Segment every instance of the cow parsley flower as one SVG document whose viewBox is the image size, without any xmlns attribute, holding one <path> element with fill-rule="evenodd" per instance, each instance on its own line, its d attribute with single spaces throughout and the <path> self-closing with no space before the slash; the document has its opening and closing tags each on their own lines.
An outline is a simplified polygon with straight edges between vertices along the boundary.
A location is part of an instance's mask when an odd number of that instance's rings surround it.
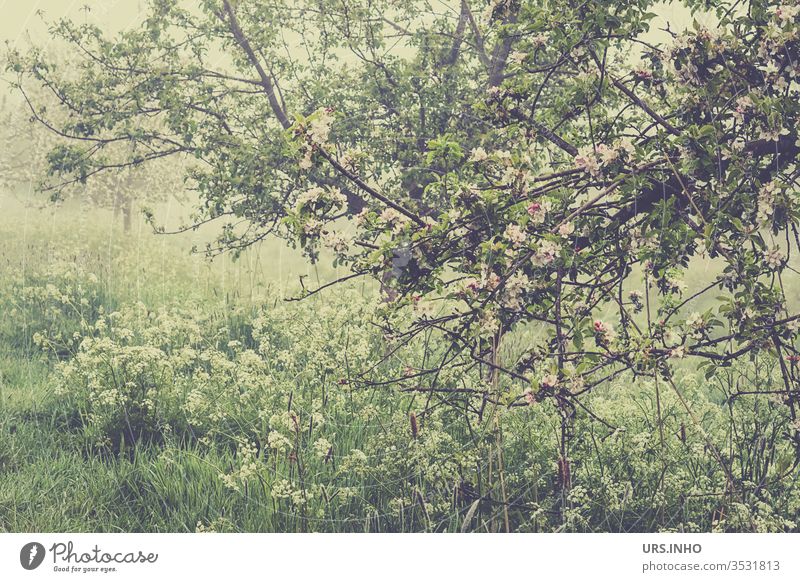
<svg viewBox="0 0 800 582">
<path fill-rule="evenodd" d="M 332 449 L 332 445 L 328 439 L 320 437 L 313 443 L 312 447 L 315 455 L 321 459 L 325 459 L 329 454 Z"/>
</svg>

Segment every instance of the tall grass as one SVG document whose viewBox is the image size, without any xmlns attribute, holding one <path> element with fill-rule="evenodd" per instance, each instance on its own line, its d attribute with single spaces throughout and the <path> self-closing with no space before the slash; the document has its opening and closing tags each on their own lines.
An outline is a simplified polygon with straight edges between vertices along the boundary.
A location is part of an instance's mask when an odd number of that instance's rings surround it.
<svg viewBox="0 0 800 582">
<path fill-rule="evenodd" d="M 560 415 L 546 403 L 522 408 L 490 407 L 480 416 L 469 411 L 470 398 L 435 398 L 406 391 L 385 381 L 427 366 L 445 346 L 433 337 L 386 357 L 388 344 L 372 324 L 376 293 L 371 287 L 336 288 L 302 303 L 286 303 L 298 274 L 329 280 L 336 273 L 321 267 L 318 273 L 275 245 L 251 250 L 236 264 L 224 256 L 211 263 L 187 253 L 198 240 L 153 236 L 142 229 L 126 239 L 106 213 L 79 207 L 41 211 L 15 206 L 0 221 L 0 531 L 796 531 L 800 508 L 794 450 L 787 439 L 785 407 L 762 396 L 740 394 L 749 386 L 770 387 L 775 380 L 769 359 L 722 370 L 708 380 L 686 368 L 674 388 L 624 377 L 594 391 L 573 423 L 567 469 L 559 456 Z M 482 381 L 453 369 L 443 371 L 443 382 L 458 386 Z M 529 329 L 511 340 L 509 351 L 524 346 Z"/>
</svg>

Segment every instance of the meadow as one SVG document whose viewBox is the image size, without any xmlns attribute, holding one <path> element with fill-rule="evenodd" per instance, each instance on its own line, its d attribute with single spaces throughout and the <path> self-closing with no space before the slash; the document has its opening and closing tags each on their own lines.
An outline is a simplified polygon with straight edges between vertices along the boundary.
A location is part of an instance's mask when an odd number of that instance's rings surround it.
<svg viewBox="0 0 800 582">
<path fill-rule="evenodd" d="M 574 421 L 568 471 L 558 464 L 561 416 L 548 402 L 521 407 L 492 405 L 475 416 L 461 400 L 405 391 L 388 380 L 425 367 L 442 348 L 433 338 L 392 354 L 372 319 L 381 299 L 374 285 L 337 286 L 302 301 L 286 301 L 298 291 L 298 276 L 324 283 L 336 274 L 323 260 L 317 271 L 276 241 L 248 249 L 237 262 L 224 255 L 211 262 L 188 251 L 204 235 L 156 236 L 140 223 L 126 236 L 112 213 L 73 203 L 56 210 L 31 205 L 31 197 L 7 195 L 0 206 L 0 531 L 217 532 L 439 532 L 797 531 L 800 505 L 795 452 L 786 435 L 790 422 L 781 400 L 747 393 L 749 387 L 777 387 L 773 362 L 764 356 L 717 371 L 708 377 L 686 365 L 673 391 L 667 384 L 624 376 L 593 391 Z M 525 344 L 527 331 L 510 338 L 508 351 Z M 443 371 L 459 383 L 458 371 Z"/>
</svg>

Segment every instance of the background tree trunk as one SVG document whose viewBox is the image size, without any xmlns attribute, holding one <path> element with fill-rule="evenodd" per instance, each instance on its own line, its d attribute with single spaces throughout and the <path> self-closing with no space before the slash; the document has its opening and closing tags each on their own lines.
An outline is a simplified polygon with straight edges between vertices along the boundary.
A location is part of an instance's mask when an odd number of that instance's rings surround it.
<svg viewBox="0 0 800 582">
<path fill-rule="evenodd" d="M 132 202 L 130 198 L 127 198 L 124 203 L 121 209 L 123 221 L 123 228 L 126 235 L 130 233 L 131 229 L 132 217 Z"/>
</svg>

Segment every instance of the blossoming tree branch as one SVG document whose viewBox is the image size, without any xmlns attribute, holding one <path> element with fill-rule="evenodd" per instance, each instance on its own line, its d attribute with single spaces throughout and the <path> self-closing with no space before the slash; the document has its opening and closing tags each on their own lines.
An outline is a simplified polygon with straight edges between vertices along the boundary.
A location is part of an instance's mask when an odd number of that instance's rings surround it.
<svg viewBox="0 0 800 582">
<path fill-rule="evenodd" d="M 384 299 L 379 320 L 388 340 L 387 358 L 399 357 L 403 344 L 436 334 L 450 346 L 426 367 L 407 370 L 397 386 L 482 413 L 487 404 L 511 407 L 554 403 L 567 421 L 584 406 L 580 399 L 594 387 L 625 372 L 657 379 L 669 391 L 677 362 L 694 359 L 709 372 L 758 352 L 773 354 L 784 389 L 779 394 L 797 425 L 800 314 L 785 287 L 796 274 L 791 255 L 799 250 L 797 179 L 800 47 L 797 0 L 672 2 L 695 15 L 695 23 L 656 23 L 653 1 L 541 0 L 206 0 L 191 8 L 176 0 L 154 0 L 140 25 L 110 38 L 93 25 L 55 22 L 51 35 L 69 44 L 79 58 L 68 66 L 56 66 L 38 49 L 11 53 L 9 67 L 24 94 L 43 87 L 51 92 L 64 114 L 57 126 L 48 121 L 52 113 L 30 98 L 31 114 L 71 141 L 50 154 L 50 173 L 66 182 L 124 164 L 143 165 L 168 156 L 189 155 L 196 160 L 186 178 L 201 200 L 189 229 L 213 220 L 222 223 L 220 238 L 207 252 L 237 252 L 268 236 L 283 237 L 314 261 L 331 254 L 352 273 L 345 278 L 372 277 L 380 281 Z M 685 281 L 690 261 L 704 258 L 714 266 Z M 691 307 L 708 295 L 712 308 L 700 313 Z M 503 348 L 513 336 L 526 339 L 520 350 Z M 800 449 L 800 430 L 787 435 Z M 119 152 L 136 152 L 122 161 Z"/>
</svg>

